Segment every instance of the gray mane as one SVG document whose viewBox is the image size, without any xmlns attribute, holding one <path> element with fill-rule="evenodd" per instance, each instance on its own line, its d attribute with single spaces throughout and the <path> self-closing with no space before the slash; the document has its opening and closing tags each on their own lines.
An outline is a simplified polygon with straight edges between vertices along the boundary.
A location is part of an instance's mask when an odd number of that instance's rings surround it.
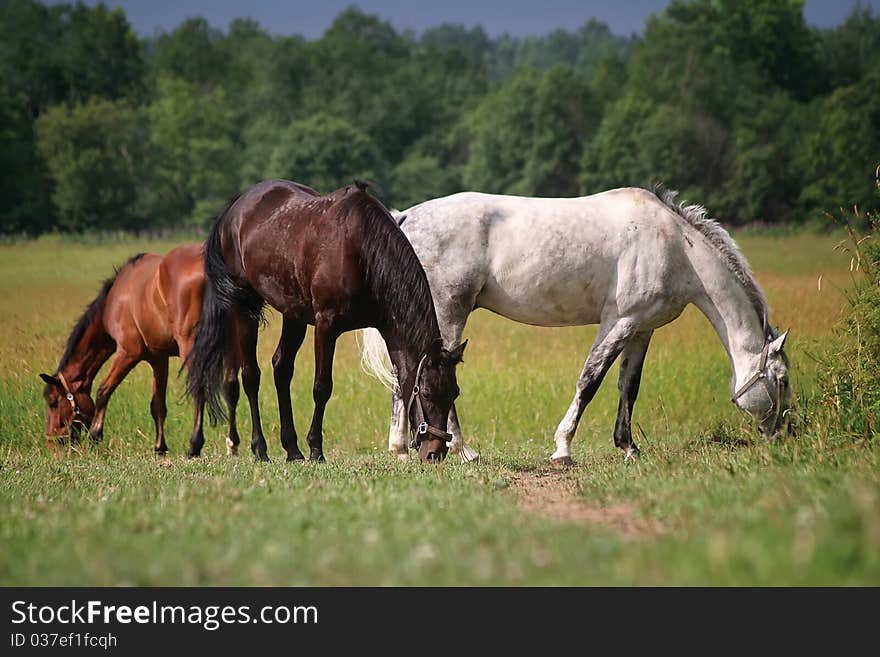
<svg viewBox="0 0 880 657">
<path fill-rule="evenodd" d="M 732 273 L 742 285 L 757 314 L 759 319 L 768 330 L 769 307 L 765 297 L 757 283 L 745 257 L 727 231 L 715 220 L 707 216 L 708 212 L 705 207 L 696 204 L 688 205 L 676 202 L 677 191 L 667 189 L 660 184 L 654 187 L 654 194 L 671 210 L 707 238 Z"/>
</svg>

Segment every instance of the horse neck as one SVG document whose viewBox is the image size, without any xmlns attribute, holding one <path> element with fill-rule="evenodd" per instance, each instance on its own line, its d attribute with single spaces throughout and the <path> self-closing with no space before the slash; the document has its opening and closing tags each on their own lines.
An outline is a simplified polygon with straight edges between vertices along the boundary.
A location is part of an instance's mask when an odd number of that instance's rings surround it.
<svg viewBox="0 0 880 657">
<path fill-rule="evenodd" d="M 433 337 L 427 340 L 421 340 L 413 339 L 413 334 L 408 332 L 406 328 L 400 325 L 390 324 L 379 329 L 386 343 L 390 359 L 396 370 L 399 386 L 403 388 L 404 383 L 417 367 L 419 362 L 431 347 L 431 342 L 435 339 L 440 338 L 440 331 L 432 312 L 431 316 L 434 326 Z"/>
<path fill-rule="evenodd" d="M 702 286 L 693 302 L 706 316 L 719 336 L 729 356 L 734 372 L 731 388 L 731 393 L 755 373 L 765 341 L 765 331 L 763 322 L 739 280 L 703 240 L 695 240 L 690 258 Z"/>
<path fill-rule="evenodd" d="M 96 314 L 78 342 L 66 362 L 59 370 L 73 389 L 90 393 L 92 385 L 97 374 L 101 367 L 114 352 L 115 348 L 114 342 L 104 327 L 103 320 L 103 306 Z"/>
<path fill-rule="evenodd" d="M 441 337 L 434 304 L 426 274 L 408 239 L 383 210 L 382 215 L 368 211 L 363 212 L 365 240 L 362 245 L 364 274 L 373 308 L 373 318 L 387 345 L 390 358 L 396 369 L 400 386 L 416 368 L 423 355 L 427 353 L 433 342 Z"/>
</svg>

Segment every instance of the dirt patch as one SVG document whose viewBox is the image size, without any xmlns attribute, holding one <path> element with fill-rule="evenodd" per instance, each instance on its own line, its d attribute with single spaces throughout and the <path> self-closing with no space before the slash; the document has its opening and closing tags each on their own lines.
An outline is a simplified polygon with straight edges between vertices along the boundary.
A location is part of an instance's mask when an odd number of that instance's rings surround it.
<svg viewBox="0 0 880 657">
<path fill-rule="evenodd" d="M 585 525 L 601 525 L 612 529 L 628 540 L 633 540 L 663 533 L 661 523 L 640 518 L 637 514 L 634 506 L 625 503 L 606 506 L 592 505 L 577 494 L 575 481 L 564 468 L 547 468 L 532 472 L 514 473 L 511 478 L 511 488 L 518 497 L 519 505 L 524 512 Z"/>
</svg>

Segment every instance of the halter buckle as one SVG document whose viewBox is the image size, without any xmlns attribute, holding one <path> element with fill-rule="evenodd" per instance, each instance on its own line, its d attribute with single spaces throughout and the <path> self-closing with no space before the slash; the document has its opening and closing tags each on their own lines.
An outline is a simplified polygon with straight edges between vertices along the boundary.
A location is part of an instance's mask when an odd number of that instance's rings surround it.
<svg viewBox="0 0 880 657">
<path fill-rule="evenodd" d="M 417 433 L 421 435 L 426 434 L 428 431 L 428 426 L 427 422 L 422 422 L 417 428 Z"/>
<path fill-rule="evenodd" d="M 73 402 L 74 400 L 74 396 L 72 393 L 68 392 L 66 395 L 66 399 L 69 401 Z"/>
</svg>

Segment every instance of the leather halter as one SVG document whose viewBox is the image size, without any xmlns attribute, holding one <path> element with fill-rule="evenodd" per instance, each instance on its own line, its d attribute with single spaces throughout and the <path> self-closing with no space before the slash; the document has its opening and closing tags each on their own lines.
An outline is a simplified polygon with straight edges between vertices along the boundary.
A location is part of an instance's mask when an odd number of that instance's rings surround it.
<svg viewBox="0 0 880 657">
<path fill-rule="evenodd" d="M 765 369 L 769 353 L 770 340 L 766 340 L 762 350 L 757 371 L 743 384 L 742 384 L 730 399 L 734 403 L 752 387 L 756 383 L 761 379 L 767 388 L 769 394 L 769 385 L 766 380 L 766 373 Z"/>
<path fill-rule="evenodd" d="M 777 389 L 777 397 L 774 399 L 771 386 L 767 379 L 766 368 L 771 340 L 768 335 L 761 353 L 757 371 L 744 383 L 737 389 L 731 398 L 731 402 L 736 404 L 737 400 L 747 392 L 760 380 L 764 385 L 765 390 L 771 403 L 767 412 L 760 422 L 765 422 L 775 411 L 778 415 L 780 404 L 781 389 Z M 749 415 L 753 415 L 750 412 L 746 411 Z"/>
<path fill-rule="evenodd" d="M 411 448 L 417 449 L 424 438 L 425 434 L 430 434 L 438 438 L 444 439 L 448 442 L 453 440 L 452 434 L 446 431 L 433 427 L 426 422 L 421 400 L 420 389 L 420 385 L 421 375 L 424 363 L 428 355 L 424 354 L 420 360 L 416 372 L 413 387 L 407 407 L 407 417 L 411 419 L 411 410 L 414 402 L 416 409 L 416 425 L 415 428 L 410 420 L 410 432 L 412 436 Z"/>
<path fill-rule="evenodd" d="M 72 391 L 63 374 L 59 372 L 57 376 L 65 392 L 66 399 L 69 403 L 74 417 L 70 424 L 80 424 L 85 425 L 85 423 L 82 419 L 82 413 L 75 399 L 75 396 Z"/>
</svg>

